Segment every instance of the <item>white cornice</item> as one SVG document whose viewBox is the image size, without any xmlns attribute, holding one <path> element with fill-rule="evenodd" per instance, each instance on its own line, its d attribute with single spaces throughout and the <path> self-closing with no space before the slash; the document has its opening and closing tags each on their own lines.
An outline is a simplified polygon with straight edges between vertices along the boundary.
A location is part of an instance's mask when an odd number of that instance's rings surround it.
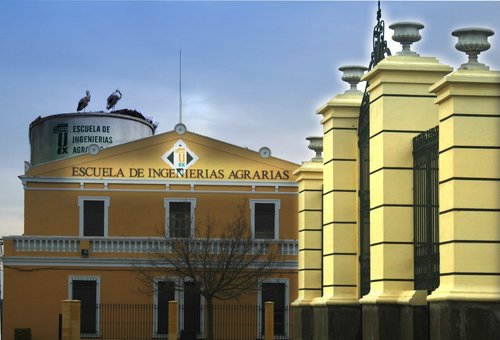
<svg viewBox="0 0 500 340">
<path fill-rule="evenodd" d="M 24 186 L 27 182 L 42 183 L 86 183 L 93 184 L 97 183 L 106 185 L 109 184 L 130 184 L 157 185 L 159 184 L 167 186 L 172 185 L 188 185 L 192 186 L 196 185 L 211 186 L 245 186 L 288 187 L 298 187 L 298 184 L 294 181 L 246 181 L 212 180 L 184 180 L 180 179 L 172 180 L 159 179 L 161 180 L 143 179 L 117 178 L 83 178 L 79 177 L 71 178 L 27 176 L 19 176 Z"/>
<path fill-rule="evenodd" d="M 173 267 L 164 261 L 146 258 L 142 259 L 132 258 L 103 258 L 63 257 L 42 257 L 11 256 L 0 259 L 4 267 L 53 267 L 73 269 L 82 268 L 127 268 L 130 270 L 136 270 L 142 268 L 168 269 Z M 298 270 L 298 261 L 277 261 L 272 267 L 278 270 Z M 251 268 L 256 266 L 251 266 Z"/>
</svg>

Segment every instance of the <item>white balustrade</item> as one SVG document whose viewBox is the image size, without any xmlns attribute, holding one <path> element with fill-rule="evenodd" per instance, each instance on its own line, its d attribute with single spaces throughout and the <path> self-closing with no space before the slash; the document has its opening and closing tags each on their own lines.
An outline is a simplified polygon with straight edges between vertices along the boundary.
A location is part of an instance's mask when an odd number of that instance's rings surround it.
<svg viewBox="0 0 500 340">
<path fill-rule="evenodd" d="M 79 252 L 79 241 L 77 238 L 55 237 L 40 237 L 21 236 L 17 237 L 9 237 L 3 238 L 7 240 L 9 239 L 13 240 L 14 247 L 15 251 L 22 252 Z"/>
<path fill-rule="evenodd" d="M 125 237 L 113 238 L 108 237 L 102 238 L 53 237 L 33 236 L 10 236 L 3 239 L 13 241 L 15 251 L 20 252 L 80 252 L 80 240 L 88 240 L 90 243 L 90 251 L 93 253 L 171 253 L 174 240 L 161 238 L 129 238 Z M 250 253 L 254 254 L 261 253 L 267 253 L 271 244 L 277 244 L 279 255 L 298 255 L 298 242 L 295 240 L 255 240 L 251 245 Z M 223 253 L 227 243 L 224 240 L 214 239 L 208 245 L 208 251 L 213 254 L 218 254 Z M 205 247 L 206 240 L 202 239 L 192 240 L 192 252 L 203 252 Z"/>
</svg>

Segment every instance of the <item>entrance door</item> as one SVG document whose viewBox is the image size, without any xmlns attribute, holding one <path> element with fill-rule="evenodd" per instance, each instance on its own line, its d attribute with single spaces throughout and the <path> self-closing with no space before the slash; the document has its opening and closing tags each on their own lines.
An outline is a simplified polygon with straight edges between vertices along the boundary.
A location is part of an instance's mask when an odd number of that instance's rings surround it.
<svg viewBox="0 0 500 340">
<path fill-rule="evenodd" d="M 195 330 L 197 334 L 201 333 L 200 321 L 201 321 L 200 314 L 201 316 L 201 298 L 200 293 L 196 291 L 195 286 L 193 282 L 184 282 L 184 329 L 189 331 Z"/>
<path fill-rule="evenodd" d="M 98 327 L 97 323 L 98 319 L 97 290 L 97 282 L 94 280 L 72 280 L 72 299 L 81 301 L 81 334 L 97 335 L 98 331 Z"/>
</svg>

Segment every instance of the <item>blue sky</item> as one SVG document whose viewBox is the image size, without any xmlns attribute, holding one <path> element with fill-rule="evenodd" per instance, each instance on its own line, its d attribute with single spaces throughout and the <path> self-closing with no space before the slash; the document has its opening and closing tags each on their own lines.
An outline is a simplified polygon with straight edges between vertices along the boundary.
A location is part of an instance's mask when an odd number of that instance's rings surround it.
<svg viewBox="0 0 500 340">
<path fill-rule="evenodd" d="M 240 2 L 220 1 L 17 1 L 2 0 L 0 5 L 0 101 L 3 121 L 0 127 L 0 187 L 0 235 L 21 234 L 23 226 L 23 190 L 18 176 L 24 173 L 24 161 L 29 159 L 28 125 L 35 117 L 75 111 L 78 100 L 90 89 L 92 98 L 87 110 L 104 110 L 107 97 L 117 88 L 124 94 L 116 108 L 135 109 L 159 122 L 159 133 L 171 130 L 178 120 L 178 50 L 183 49 L 183 121 L 191 131 L 255 150 L 265 145 L 270 147 L 274 156 L 299 163 L 313 156 L 313 152 L 307 149 L 306 137 L 321 134 L 320 118 L 314 112 L 331 97 L 348 89 L 337 67 L 348 64 L 368 65 L 373 27 L 376 22 L 376 1 L 321 1 L 317 2 L 281 1 Z M 421 33 L 423 38 L 411 48 L 424 56 L 433 56 L 456 69 L 467 57 L 453 47 L 457 39 L 450 34 L 455 28 L 475 26 L 487 27 L 497 32 L 490 40 L 492 48 L 479 57 L 494 70 L 500 70 L 500 2 L 383 1 L 382 10 L 387 27 L 395 21 L 420 21 L 426 26 Z M 386 35 L 393 54 L 401 49 L 399 44 L 391 41 L 392 31 L 386 27 Z"/>
</svg>

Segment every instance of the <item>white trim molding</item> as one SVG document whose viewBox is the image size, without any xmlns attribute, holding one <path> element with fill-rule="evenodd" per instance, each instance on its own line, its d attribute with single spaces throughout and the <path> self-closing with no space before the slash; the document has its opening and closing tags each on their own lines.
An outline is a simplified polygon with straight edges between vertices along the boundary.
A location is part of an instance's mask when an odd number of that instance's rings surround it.
<svg viewBox="0 0 500 340">
<path fill-rule="evenodd" d="M 169 228 L 170 215 L 170 211 L 169 207 L 171 202 L 189 202 L 191 211 L 190 212 L 191 221 L 190 226 L 190 231 L 191 235 L 195 236 L 195 217 L 196 199 L 194 198 L 164 198 L 165 216 L 165 237 L 170 237 Z"/>
<path fill-rule="evenodd" d="M 252 237 L 255 238 L 255 204 L 259 203 L 268 204 L 274 204 L 275 208 L 274 215 L 274 235 L 273 240 L 278 240 L 279 238 L 280 204 L 280 199 L 249 199 L 250 209 L 250 213 L 251 227 Z"/>
</svg>

